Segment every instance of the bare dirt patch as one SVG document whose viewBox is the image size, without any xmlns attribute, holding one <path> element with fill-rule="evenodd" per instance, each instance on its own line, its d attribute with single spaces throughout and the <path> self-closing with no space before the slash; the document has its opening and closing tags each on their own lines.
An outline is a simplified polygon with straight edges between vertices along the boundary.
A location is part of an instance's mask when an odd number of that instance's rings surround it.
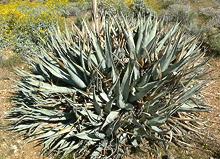
<svg viewBox="0 0 220 159">
<path fill-rule="evenodd" d="M 11 98 L 13 90 L 14 81 L 12 81 L 16 79 L 15 73 L 13 71 L 9 71 L 8 68 L 0 68 L 0 159 L 44 159 L 44 158 L 40 156 L 40 147 L 35 147 L 34 145 L 36 144 L 32 143 L 28 143 L 24 140 L 18 134 L 9 132 L 4 129 L 8 122 L 5 119 L 6 113 L 11 107 Z"/>
<path fill-rule="evenodd" d="M 207 145 L 207 149 L 209 149 L 213 152 L 215 157 L 219 159 L 220 157 L 220 56 L 209 61 L 210 68 L 210 72 L 206 77 L 206 79 L 210 81 L 208 84 L 208 86 L 203 89 L 202 94 L 204 97 L 205 103 L 206 103 L 211 106 L 213 110 L 209 113 L 202 114 L 203 119 L 207 121 L 207 135 L 208 135 L 213 138 L 212 143 L 206 143 Z"/>
</svg>

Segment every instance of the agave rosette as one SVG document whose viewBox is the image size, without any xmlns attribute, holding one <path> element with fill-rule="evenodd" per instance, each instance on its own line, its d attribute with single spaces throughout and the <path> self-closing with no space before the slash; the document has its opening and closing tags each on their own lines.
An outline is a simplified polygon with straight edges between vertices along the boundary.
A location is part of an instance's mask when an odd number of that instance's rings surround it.
<svg viewBox="0 0 220 159">
<path fill-rule="evenodd" d="M 37 54 L 37 58 L 33 58 L 29 61 L 33 68 L 33 72 L 18 71 L 22 78 L 18 85 L 17 94 L 14 99 L 16 106 L 9 114 L 10 119 L 14 121 L 11 129 L 23 133 L 32 139 L 42 142 L 44 146 L 42 152 L 46 154 L 54 153 L 63 156 L 70 154 L 77 156 L 89 156 L 93 158 L 120 158 L 132 147 L 139 147 L 144 142 L 156 145 L 165 145 L 171 142 L 184 143 L 183 137 L 190 131 L 200 135 L 197 126 L 197 116 L 193 113 L 210 110 L 205 106 L 197 103 L 195 94 L 199 92 L 202 85 L 195 81 L 198 70 L 202 65 L 201 60 L 204 54 L 196 38 L 185 35 L 178 25 L 170 26 L 151 16 L 145 17 L 126 17 L 122 15 L 102 16 L 99 27 L 99 32 L 94 31 L 87 22 L 83 22 L 82 27 L 74 27 L 71 31 L 66 28 L 63 32 L 58 26 L 50 30 L 50 40 L 45 43 L 45 47 Z"/>
</svg>

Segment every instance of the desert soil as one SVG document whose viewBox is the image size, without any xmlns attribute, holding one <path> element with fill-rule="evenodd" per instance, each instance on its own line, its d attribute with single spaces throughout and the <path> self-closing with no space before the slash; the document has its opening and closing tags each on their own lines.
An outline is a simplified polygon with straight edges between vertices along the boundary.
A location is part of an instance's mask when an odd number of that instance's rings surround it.
<svg viewBox="0 0 220 159">
<path fill-rule="evenodd" d="M 10 99 L 12 95 L 14 82 L 17 78 L 12 68 L 0 68 L 0 120 L 0 159 L 43 159 L 40 154 L 40 147 L 36 147 L 34 143 L 28 143 L 22 139 L 23 138 L 16 133 L 13 133 L 5 130 L 5 126 L 7 125 L 8 121 L 4 119 L 6 115 L 6 113 L 11 107 L 11 101 Z"/>
</svg>

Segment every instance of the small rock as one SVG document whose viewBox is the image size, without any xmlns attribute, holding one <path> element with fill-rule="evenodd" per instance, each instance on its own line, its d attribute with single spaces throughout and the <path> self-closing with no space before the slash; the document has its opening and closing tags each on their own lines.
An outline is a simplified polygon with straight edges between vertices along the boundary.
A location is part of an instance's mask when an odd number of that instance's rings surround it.
<svg viewBox="0 0 220 159">
<path fill-rule="evenodd" d="M 1 50 L 0 55 L 0 62 L 2 62 L 6 61 L 11 58 L 11 57 L 15 55 L 15 53 L 13 51 L 5 49 L 6 50 Z"/>
<path fill-rule="evenodd" d="M 14 153 L 17 153 L 18 151 L 18 147 L 15 145 L 14 145 L 11 147 Z"/>
<path fill-rule="evenodd" d="M 161 157 L 163 158 L 161 159 L 176 159 L 171 155 L 165 155 Z"/>
</svg>

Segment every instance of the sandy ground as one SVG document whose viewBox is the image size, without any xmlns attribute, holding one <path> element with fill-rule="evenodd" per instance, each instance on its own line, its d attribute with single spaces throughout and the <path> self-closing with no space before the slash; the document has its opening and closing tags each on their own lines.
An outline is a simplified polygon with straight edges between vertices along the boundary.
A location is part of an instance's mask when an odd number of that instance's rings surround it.
<svg viewBox="0 0 220 159">
<path fill-rule="evenodd" d="M 12 133 L 4 130 L 4 126 L 8 123 L 7 122 L 4 118 L 6 114 L 6 113 L 11 107 L 10 97 L 11 97 L 13 89 L 12 87 L 14 83 L 13 79 L 16 79 L 15 73 L 12 72 L 5 68 L 0 68 L 0 119 L 0 159 L 42 159 L 44 158 L 40 156 L 40 147 L 35 147 L 33 143 L 28 143 L 22 139 L 22 137 L 15 133 Z"/>
</svg>

